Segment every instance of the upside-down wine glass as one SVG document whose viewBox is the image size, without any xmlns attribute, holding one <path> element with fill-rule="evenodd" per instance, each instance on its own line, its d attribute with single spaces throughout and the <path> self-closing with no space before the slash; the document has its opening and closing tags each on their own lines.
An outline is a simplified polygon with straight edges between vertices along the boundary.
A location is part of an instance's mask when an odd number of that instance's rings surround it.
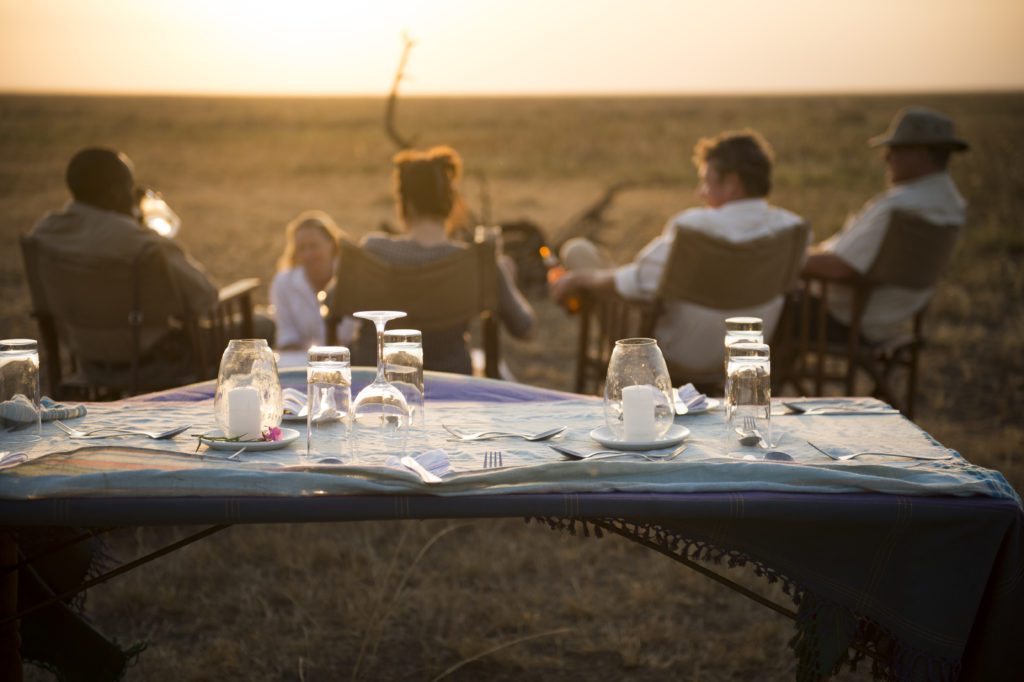
<svg viewBox="0 0 1024 682">
<path fill-rule="evenodd" d="M 403 394 L 386 379 L 383 355 L 383 338 L 385 326 L 388 321 L 406 316 L 406 312 L 394 311 L 362 311 L 354 313 L 355 317 L 371 321 L 375 324 L 377 337 L 377 371 L 373 382 L 362 389 L 355 398 L 352 408 L 352 421 L 355 438 L 359 447 L 368 451 L 375 445 L 388 449 L 405 446 L 400 441 L 405 435 L 408 428 L 410 416 L 409 406 Z"/>
</svg>

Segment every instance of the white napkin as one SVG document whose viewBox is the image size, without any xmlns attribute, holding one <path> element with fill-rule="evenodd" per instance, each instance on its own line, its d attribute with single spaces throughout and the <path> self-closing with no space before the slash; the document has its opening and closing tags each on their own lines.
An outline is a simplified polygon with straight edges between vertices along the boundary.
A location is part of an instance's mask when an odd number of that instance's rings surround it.
<svg viewBox="0 0 1024 682">
<path fill-rule="evenodd" d="M 451 474 L 452 470 L 449 457 L 447 451 L 443 449 L 435 449 L 425 451 L 412 455 L 413 459 L 429 472 L 441 478 Z M 386 461 L 386 466 L 391 466 L 405 468 L 399 457 L 391 456 Z"/>
<path fill-rule="evenodd" d="M 282 398 L 284 413 L 289 416 L 304 416 L 306 413 L 306 407 L 307 397 L 305 393 L 293 388 L 285 388 L 282 393 Z"/>
<path fill-rule="evenodd" d="M 678 402 L 685 406 L 686 410 L 682 411 L 676 410 L 682 414 L 689 411 L 703 410 L 707 408 L 707 396 L 696 389 L 692 383 L 688 383 L 678 388 Z"/>
<path fill-rule="evenodd" d="M 0 451 L 0 469 L 2 469 L 15 466 L 28 460 L 27 453 L 21 452 L 16 452 Z"/>
<path fill-rule="evenodd" d="M 35 421 L 37 412 L 30 400 L 24 395 L 18 394 L 9 400 L 0 403 L 0 420 L 5 420 L 16 423 L 27 424 Z M 59 403 L 44 395 L 40 401 L 41 410 L 39 414 L 42 421 L 48 421 L 56 419 L 64 420 L 83 416 L 87 413 L 84 405 L 67 405 Z"/>
</svg>

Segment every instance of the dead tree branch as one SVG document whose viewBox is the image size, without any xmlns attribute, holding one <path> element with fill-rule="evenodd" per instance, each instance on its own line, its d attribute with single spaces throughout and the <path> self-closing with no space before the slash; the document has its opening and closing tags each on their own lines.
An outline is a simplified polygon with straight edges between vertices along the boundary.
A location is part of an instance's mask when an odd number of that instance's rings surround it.
<svg viewBox="0 0 1024 682">
<path fill-rule="evenodd" d="M 388 135 L 399 149 L 409 149 L 415 146 L 415 138 L 408 138 L 399 133 L 395 120 L 399 85 L 404 77 L 404 73 L 409 54 L 415 42 L 407 34 L 403 34 L 403 51 L 392 85 L 385 111 L 385 129 Z"/>
<path fill-rule="evenodd" d="M 596 235 L 608 225 L 604 215 L 614 201 L 618 194 L 624 191 L 641 187 L 662 186 L 675 184 L 679 181 L 666 177 L 655 177 L 642 180 L 621 180 L 610 185 L 597 200 L 587 206 L 568 221 L 557 231 L 558 239 L 558 246 L 573 237 L 584 237 L 593 241 L 600 241 Z"/>
</svg>

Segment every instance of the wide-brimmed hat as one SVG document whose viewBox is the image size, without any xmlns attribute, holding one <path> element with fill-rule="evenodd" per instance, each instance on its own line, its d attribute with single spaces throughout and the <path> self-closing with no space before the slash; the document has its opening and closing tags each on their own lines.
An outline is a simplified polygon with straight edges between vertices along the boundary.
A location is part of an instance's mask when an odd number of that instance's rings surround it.
<svg viewBox="0 0 1024 682">
<path fill-rule="evenodd" d="M 966 151 L 969 147 L 968 143 L 954 135 L 954 125 L 952 119 L 937 111 L 922 107 L 907 107 L 897 113 L 886 132 L 869 140 L 871 146 L 923 145 L 948 147 L 956 151 Z"/>
</svg>

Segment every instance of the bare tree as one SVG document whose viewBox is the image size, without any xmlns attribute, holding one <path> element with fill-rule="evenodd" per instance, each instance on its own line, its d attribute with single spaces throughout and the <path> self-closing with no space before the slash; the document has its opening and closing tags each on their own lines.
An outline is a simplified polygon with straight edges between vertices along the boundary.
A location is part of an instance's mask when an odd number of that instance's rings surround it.
<svg viewBox="0 0 1024 682">
<path fill-rule="evenodd" d="M 415 43 L 407 33 L 403 33 L 403 49 L 401 57 L 392 85 L 386 107 L 385 116 L 385 129 L 388 135 L 399 149 L 409 149 L 415 146 L 415 138 L 408 138 L 399 133 L 395 120 L 399 86 L 404 77 L 405 68 L 411 49 Z"/>
</svg>

